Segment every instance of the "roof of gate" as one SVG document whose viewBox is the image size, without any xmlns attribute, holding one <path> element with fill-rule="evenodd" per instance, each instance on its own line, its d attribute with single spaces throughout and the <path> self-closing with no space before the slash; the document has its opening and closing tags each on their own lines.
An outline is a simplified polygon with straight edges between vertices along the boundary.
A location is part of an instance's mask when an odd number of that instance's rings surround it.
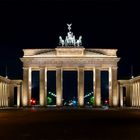
<svg viewBox="0 0 140 140">
<path fill-rule="evenodd" d="M 87 49 L 80 47 L 82 48 L 74 48 L 66 47 L 68 48 L 63 48 L 57 47 L 59 48 L 51 49 L 25 49 L 23 50 L 24 54 L 23 58 L 24 57 L 70 57 L 75 56 L 80 57 L 78 56 L 83 57 L 117 57 L 117 49 L 95 49 L 85 48 Z"/>
</svg>

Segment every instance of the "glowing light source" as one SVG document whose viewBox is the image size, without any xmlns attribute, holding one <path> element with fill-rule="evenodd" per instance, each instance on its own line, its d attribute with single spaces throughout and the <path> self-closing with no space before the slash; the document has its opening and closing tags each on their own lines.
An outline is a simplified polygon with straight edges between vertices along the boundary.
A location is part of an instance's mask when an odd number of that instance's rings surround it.
<svg viewBox="0 0 140 140">
<path fill-rule="evenodd" d="M 47 97 L 47 103 L 50 104 L 52 103 L 52 98 L 51 97 Z"/>
<path fill-rule="evenodd" d="M 90 102 L 93 106 L 94 102 L 94 97 L 93 95 L 90 99 Z"/>
</svg>

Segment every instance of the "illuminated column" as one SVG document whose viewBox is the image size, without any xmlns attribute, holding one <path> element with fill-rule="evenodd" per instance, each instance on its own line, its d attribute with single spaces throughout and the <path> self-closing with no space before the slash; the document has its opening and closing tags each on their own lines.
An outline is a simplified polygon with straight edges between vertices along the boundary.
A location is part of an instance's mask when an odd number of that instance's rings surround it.
<svg viewBox="0 0 140 140">
<path fill-rule="evenodd" d="M 0 84 L 0 105 L 2 108 L 2 81 Z"/>
<path fill-rule="evenodd" d="M 135 95 L 136 105 L 137 107 L 137 83 L 135 83 Z"/>
<path fill-rule="evenodd" d="M 135 89 L 136 101 L 136 106 L 138 106 L 138 98 L 137 85 L 137 81 L 136 83 L 135 87 L 136 85 Z"/>
<path fill-rule="evenodd" d="M 112 106 L 118 106 L 119 102 L 119 96 L 117 88 L 118 90 L 117 86 L 118 88 L 117 78 L 117 68 L 111 68 L 110 66 L 109 71 L 109 105 Z"/>
<path fill-rule="evenodd" d="M 133 83 L 133 105 L 134 107 L 136 102 L 135 97 L 135 83 Z"/>
<path fill-rule="evenodd" d="M 31 67 L 29 68 L 23 68 L 23 80 L 22 95 L 22 105 L 25 106 L 30 106 L 31 105 L 30 101 L 31 99 L 31 76 L 32 72 Z"/>
<path fill-rule="evenodd" d="M 136 102 L 135 89 L 135 83 L 133 83 L 133 106 L 136 106 Z"/>
<path fill-rule="evenodd" d="M 135 106 L 137 106 L 137 83 L 135 83 Z"/>
<path fill-rule="evenodd" d="M 132 100 L 132 106 L 134 106 L 134 83 L 132 83 L 132 88 L 131 92 Z"/>
<path fill-rule="evenodd" d="M 6 82 L 4 85 L 4 105 L 6 108 L 6 101 L 7 89 L 6 90 L 7 86 L 6 88 Z"/>
<path fill-rule="evenodd" d="M 58 106 L 62 106 L 62 89 L 63 91 L 62 86 L 62 76 L 63 78 L 62 74 L 63 74 L 62 68 L 58 67 L 56 69 L 56 105 Z"/>
<path fill-rule="evenodd" d="M 136 87 L 136 81 L 135 83 L 134 91 L 135 101 L 135 108 L 137 105 L 137 100 Z"/>
<path fill-rule="evenodd" d="M 0 108 L 2 105 L 2 82 L 0 82 Z"/>
<path fill-rule="evenodd" d="M 130 106 L 133 106 L 133 84 L 131 82 L 129 86 L 130 86 Z"/>
<path fill-rule="evenodd" d="M 47 69 L 45 68 L 40 68 L 40 106 L 46 106 L 47 102 Z"/>
<path fill-rule="evenodd" d="M 94 68 L 93 71 L 93 77 L 94 89 L 93 87 L 94 93 L 94 98 L 95 102 L 94 100 L 94 105 L 98 107 L 99 106 L 101 106 L 101 72 L 99 68 Z"/>
<path fill-rule="evenodd" d="M 135 108 L 137 105 L 137 100 L 136 87 L 136 82 L 134 86 L 134 90 L 135 102 Z"/>
<path fill-rule="evenodd" d="M 5 83 L 3 83 L 3 107 L 5 107 Z"/>
<path fill-rule="evenodd" d="M 8 106 L 8 84 L 6 82 L 6 96 L 5 94 L 6 98 L 6 99 L 5 103 L 7 108 Z"/>
<path fill-rule="evenodd" d="M 20 85 L 18 85 L 17 88 L 17 107 L 20 107 L 20 97 L 21 91 L 20 93 L 21 89 Z"/>
<path fill-rule="evenodd" d="M 139 106 L 139 99 L 138 90 L 138 86 L 139 86 L 137 81 L 137 106 Z"/>
<path fill-rule="evenodd" d="M 3 99 L 4 95 L 4 83 L 2 81 L 2 108 L 4 105 L 4 97 Z"/>
<path fill-rule="evenodd" d="M 138 96 L 139 108 L 140 106 L 140 81 L 138 81 Z"/>
<path fill-rule="evenodd" d="M 82 107 L 83 105 L 84 107 L 84 68 L 83 67 L 79 67 L 78 70 L 78 105 Z"/>
<path fill-rule="evenodd" d="M 3 88 L 4 86 L 3 95 L 3 105 L 5 108 L 6 104 L 6 85 L 5 87 L 6 83 L 4 83 Z"/>
<path fill-rule="evenodd" d="M 7 87 L 7 106 L 10 106 L 10 84 L 8 82 Z"/>
<path fill-rule="evenodd" d="M 139 80 L 137 83 L 137 94 L 138 102 L 138 106 L 140 106 L 139 101 Z"/>
<path fill-rule="evenodd" d="M 137 81 L 135 84 L 135 106 L 137 106 Z"/>
<path fill-rule="evenodd" d="M 138 106 L 140 106 L 139 98 L 140 94 L 140 89 L 139 91 L 140 87 L 139 82 L 138 80 Z"/>
<path fill-rule="evenodd" d="M 120 106 L 123 107 L 123 86 L 120 86 Z"/>
</svg>

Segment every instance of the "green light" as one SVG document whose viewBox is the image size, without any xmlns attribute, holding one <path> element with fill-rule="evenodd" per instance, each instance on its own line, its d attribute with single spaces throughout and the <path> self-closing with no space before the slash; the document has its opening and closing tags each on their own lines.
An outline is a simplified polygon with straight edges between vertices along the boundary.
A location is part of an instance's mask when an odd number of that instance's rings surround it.
<svg viewBox="0 0 140 140">
<path fill-rule="evenodd" d="M 51 97 L 47 97 L 47 103 L 50 104 L 52 103 L 52 98 Z"/>
<path fill-rule="evenodd" d="M 94 102 L 94 97 L 93 95 L 90 99 L 90 102 L 93 106 Z"/>
</svg>

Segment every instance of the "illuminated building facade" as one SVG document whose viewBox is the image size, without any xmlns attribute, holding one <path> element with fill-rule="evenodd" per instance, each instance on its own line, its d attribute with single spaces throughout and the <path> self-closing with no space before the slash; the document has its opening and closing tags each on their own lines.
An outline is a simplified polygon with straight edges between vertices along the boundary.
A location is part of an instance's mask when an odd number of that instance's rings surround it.
<svg viewBox="0 0 140 140">
<path fill-rule="evenodd" d="M 11 80 L 6 77 L 0 76 L 0 107 L 5 107 L 14 106 L 14 88 L 17 88 L 16 92 L 17 92 L 16 96 L 17 94 L 16 101 L 17 99 L 16 103 L 16 106 L 19 107 L 20 105 L 21 92 L 22 80 Z"/>
<path fill-rule="evenodd" d="M 121 107 L 125 106 L 140 107 L 140 76 L 138 76 L 129 80 L 118 80 L 119 88 L 120 92 L 119 90 L 120 100 L 120 105 Z"/>
<path fill-rule="evenodd" d="M 39 104 L 41 106 L 47 106 L 47 77 L 48 71 L 56 71 L 56 106 L 63 106 L 63 71 L 77 71 L 77 84 L 78 106 L 84 106 L 84 71 L 93 71 L 93 84 L 94 104 L 95 107 L 101 107 L 101 71 L 108 71 L 109 87 L 108 86 L 109 94 L 109 106 L 113 107 L 122 106 L 120 107 L 127 106 L 140 106 L 140 76 L 136 77 L 129 80 L 117 80 L 117 66 L 120 59 L 117 56 L 117 49 L 102 49 L 84 48 L 82 45 L 82 35 L 77 40 L 71 31 L 71 24 L 68 24 L 68 28 L 69 32 L 65 38 L 65 40 L 59 35 L 59 46 L 54 49 L 23 49 L 24 55 L 21 59 L 23 63 L 23 80 L 11 80 L 7 78 L 0 76 L 0 107 L 13 106 L 14 98 L 14 87 L 17 87 L 17 107 L 21 106 L 25 107 L 27 106 L 31 106 L 32 88 L 32 71 L 39 71 Z"/>
<path fill-rule="evenodd" d="M 32 83 L 31 85 L 32 77 L 32 71 L 39 71 L 40 79 L 40 91 L 39 96 L 40 94 L 39 102 L 40 106 L 46 106 L 47 88 L 47 71 L 54 70 L 56 71 L 56 105 L 58 106 L 62 106 L 63 86 L 62 82 L 63 80 L 63 71 L 77 71 L 78 77 L 77 76 L 78 90 L 78 105 L 80 106 L 84 106 L 84 71 L 88 70 L 93 71 L 93 89 L 95 102 L 94 103 L 95 106 L 101 106 L 101 71 L 108 71 L 109 73 L 109 105 L 112 106 L 118 106 L 119 104 L 119 96 L 117 78 L 117 64 L 119 60 L 119 59 L 116 54 L 117 50 L 115 49 L 94 49 L 84 48 L 82 45 L 82 37 L 81 35 L 77 41 L 71 30 L 71 24 L 67 24 L 69 32 L 68 32 L 66 38 L 65 36 L 65 41 L 60 35 L 59 38 L 59 45 L 57 48 L 53 49 L 24 49 L 24 56 L 20 59 L 23 63 L 23 77 L 22 100 L 22 105 L 25 106 L 30 106 Z"/>
</svg>

